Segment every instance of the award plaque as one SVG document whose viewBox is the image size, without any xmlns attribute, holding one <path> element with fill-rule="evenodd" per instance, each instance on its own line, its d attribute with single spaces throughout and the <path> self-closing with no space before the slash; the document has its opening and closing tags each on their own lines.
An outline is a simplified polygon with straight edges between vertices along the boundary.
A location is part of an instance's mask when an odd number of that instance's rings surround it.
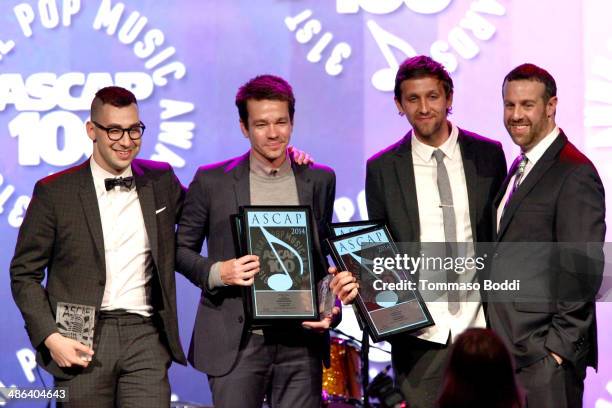
<svg viewBox="0 0 612 408">
<path fill-rule="evenodd" d="M 86 305 L 58 302 L 56 313 L 56 322 L 59 333 L 63 336 L 80 342 L 90 348 L 93 348 L 93 342 L 95 318 L 95 307 Z"/>
<path fill-rule="evenodd" d="M 254 323 L 262 323 L 280 320 L 318 320 L 319 316 L 316 282 L 313 259 L 313 245 L 310 208 L 302 206 L 241 206 L 241 221 L 234 224 L 236 229 L 242 230 L 244 253 L 258 255 L 260 263 L 260 272 L 256 274 L 253 285 L 246 291 L 245 302 L 247 313 Z"/>
<path fill-rule="evenodd" d="M 353 232 L 361 230 L 378 226 L 385 225 L 385 222 L 382 220 L 363 220 L 361 221 L 355 221 L 343 222 L 331 223 L 329 226 L 332 236 L 339 236 Z M 352 307 L 358 324 L 360 329 L 363 331 L 365 327 L 363 323 L 356 305 L 353 303 Z"/>
<path fill-rule="evenodd" d="M 353 232 L 365 229 L 379 226 L 384 225 L 384 221 L 380 220 L 364 220 L 362 221 L 355 221 L 345 222 L 331 223 L 329 226 L 333 236 L 339 236 Z"/>
<path fill-rule="evenodd" d="M 404 271 L 393 267 L 389 268 L 380 261 L 390 258 L 395 259 L 399 252 L 386 227 L 382 225 L 356 231 L 326 240 L 338 269 L 351 272 L 356 277 L 360 287 L 355 301 L 360 315 L 367 327 L 373 340 L 379 342 L 395 334 L 414 331 L 435 324 L 418 290 L 416 282 Z"/>
</svg>

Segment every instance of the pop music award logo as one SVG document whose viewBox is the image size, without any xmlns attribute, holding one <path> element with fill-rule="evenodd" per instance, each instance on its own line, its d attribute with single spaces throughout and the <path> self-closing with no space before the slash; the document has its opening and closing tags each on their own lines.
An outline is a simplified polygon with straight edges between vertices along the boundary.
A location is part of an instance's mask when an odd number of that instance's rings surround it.
<svg viewBox="0 0 612 408">
<path fill-rule="evenodd" d="M 4 28 L 3 32 L 14 32 L 13 38 L 0 38 L 0 126 L 6 126 L 5 137 L 16 141 L 3 140 L 3 146 L 17 145 L 16 155 L 3 153 L 5 166 L 0 169 L 0 213 L 12 227 L 19 228 L 31 197 L 18 190 L 9 178 L 20 167 L 41 168 L 39 178 L 80 162 L 91 154 L 92 144 L 85 131 L 90 102 L 99 88 L 115 85 L 129 89 L 134 93 L 142 109 L 143 103 L 157 103 L 159 111 L 159 130 L 148 131 L 153 149 L 149 159 L 169 162 L 173 167 L 182 168 L 187 161 L 180 155 L 191 148 L 195 123 L 188 118 L 195 108 L 191 102 L 163 98 L 163 90 L 168 84 L 175 83 L 185 77 L 188 68 L 177 57 L 177 49 L 168 43 L 167 37 L 161 29 L 154 27 L 147 17 L 137 10 L 127 10 L 125 3 L 108 0 L 99 0 L 95 13 L 86 13 L 85 7 L 96 7 L 94 2 L 83 3 L 79 0 L 39 0 L 15 4 L 6 20 L 16 25 Z M 55 72 L 48 66 L 80 55 L 78 47 L 90 47 L 87 40 L 97 33 L 106 32 L 110 47 L 129 47 L 133 60 L 112 60 L 112 53 L 101 54 L 97 59 L 100 66 L 87 72 Z M 52 44 L 48 40 L 62 30 L 71 30 L 68 43 Z M 94 15 L 92 21 L 85 21 L 87 15 Z M 29 55 L 26 51 L 20 52 L 21 48 L 30 50 Z M 109 67 L 118 70 L 109 73 Z"/>
</svg>

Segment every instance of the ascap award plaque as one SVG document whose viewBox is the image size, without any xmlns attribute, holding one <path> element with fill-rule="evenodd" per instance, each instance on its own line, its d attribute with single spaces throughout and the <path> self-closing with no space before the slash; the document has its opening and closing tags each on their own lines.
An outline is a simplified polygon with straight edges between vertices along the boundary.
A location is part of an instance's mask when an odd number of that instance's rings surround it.
<svg viewBox="0 0 612 408">
<path fill-rule="evenodd" d="M 435 324 L 419 292 L 416 284 L 404 270 L 386 266 L 384 260 L 397 257 L 398 251 L 385 225 L 360 230 L 327 239 L 333 259 L 338 269 L 351 272 L 357 279 L 360 287 L 355 302 L 360 316 L 365 323 L 372 338 L 376 342 L 381 341 L 395 334 L 414 331 Z"/>
<path fill-rule="evenodd" d="M 243 247 L 246 254 L 258 255 L 260 263 L 260 272 L 256 274 L 253 285 L 246 291 L 245 304 L 249 316 L 255 323 L 260 322 L 280 320 L 318 320 L 319 316 L 316 282 L 313 259 L 313 244 L 310 208 L 302 206 L 243 206 L 241 210 L 240 230 L 243 236 Z"/>
<path fill-rule="evenodd" d="M 331 223 L 329 226 L 333 236 L 338 236 L 365 229 L 374 227 L 384 225 L 384 221 L 380 220 L 365 220 L 361 221 L 355 221 L 343 222 Z"/>
</svg>

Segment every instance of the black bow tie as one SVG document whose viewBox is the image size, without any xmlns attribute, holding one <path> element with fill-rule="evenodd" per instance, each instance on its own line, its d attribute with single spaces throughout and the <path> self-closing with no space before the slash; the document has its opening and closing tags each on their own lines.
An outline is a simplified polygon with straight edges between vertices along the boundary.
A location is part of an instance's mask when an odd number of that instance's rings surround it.
<svg viewBox="0 0 612 408">
<path fill-rule="evenodd" d="M 116 186 L 122 186 L 128 189 L 128 190 L 131 189 L 133 182 L 134 178 L 132 177 L 120 177 L 116 178 L 106 178 L 104 181 L 106 190 L 108 191 L 112 189 Z"/>
</svg>

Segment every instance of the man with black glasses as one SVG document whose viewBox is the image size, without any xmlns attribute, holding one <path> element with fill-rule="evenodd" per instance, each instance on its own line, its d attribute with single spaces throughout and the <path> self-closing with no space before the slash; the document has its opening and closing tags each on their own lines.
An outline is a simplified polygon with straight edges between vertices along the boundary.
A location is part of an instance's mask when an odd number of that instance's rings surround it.
<svg viewBox="0 0 612 408">
<path fill-rule="evenodd" d="M 93 153 L 90 159 L 79 165 L 45 178 L 36 183 L 30 205 L 21 227 L 10 271 L 13 297 L 23 316 L 32 345 L 37 349 L 37 362 L 53 375 L 57 386 L 68 388 L 69 407 L 169 407 L 170 391 L 167 370 L 172 360 L 186 364 L 178 335 L 174 270 L 174 227 L 182 206 L 183 189 L 169 164 L 135 159 L 141 146 L 145 126 L 140 120 L 136 98 L 130 91 L 117 87 L 107 87 L 98 91 L 91 105 L 91 120 L 86 123 L 87 134 L 93 142 Z M 94 314 L 93 345 L 89 347 L 60 333 L 57 322 L 67 314 L 77 319 L 80 312 L 83 325 L 87 326 L 87 316 Z M 46 286 L 41 286 L 46 273 Z"/>
</svg>

